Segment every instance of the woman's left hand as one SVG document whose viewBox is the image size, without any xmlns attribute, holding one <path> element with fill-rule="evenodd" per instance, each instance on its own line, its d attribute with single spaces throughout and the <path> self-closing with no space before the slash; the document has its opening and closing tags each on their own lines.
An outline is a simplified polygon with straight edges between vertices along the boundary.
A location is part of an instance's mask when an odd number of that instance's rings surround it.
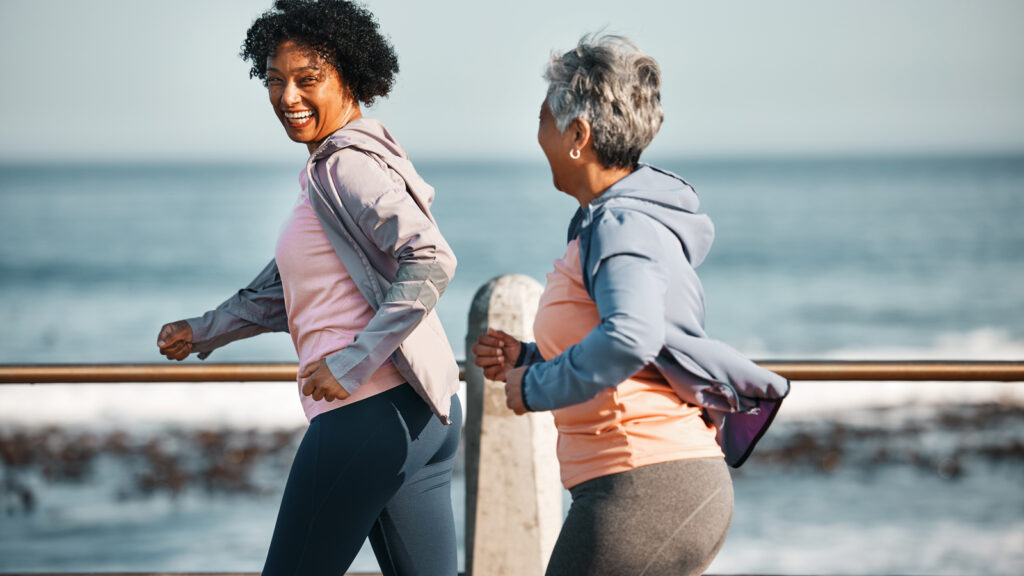
<svg viewBox="0 0 1024 576">
<path fill-rule="evenodd" d="M 324 399 L 328 401 L 347 398 L 350 394 L 339 384 L 327 366 L 325 360 L 321 359 L 307 366 L 300 375 L 300 381 L 303 380 L 302 393 L 307 396 L 311 396 L 316 402 Z"/>
<path fill-rule="evenodd" d="M 523 401 L 522 386 L 522 380 L 523 376 L 526 371 L 525 367 L 511 369 L 508 373 L 505 386 L 506 400 L 506 406 L 510 409 L 517 415 L 525 415 L 528 411 Z"/>
</svg>

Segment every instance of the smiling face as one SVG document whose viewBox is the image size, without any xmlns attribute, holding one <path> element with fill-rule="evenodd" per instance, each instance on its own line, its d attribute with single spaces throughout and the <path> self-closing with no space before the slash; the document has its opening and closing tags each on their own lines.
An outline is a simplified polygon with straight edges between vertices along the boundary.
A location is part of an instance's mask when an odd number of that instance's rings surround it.
<svg viewBox="0 0 1024 576">
<path fill-rule="evenodd" d="M 289 138 L 296 142 L 306 143 L 310 153 L 324 140 L 334 132 L 354 119 L 361 117 L 360 105 L 352 96 L 351 91 L 336 69 L 313 51 L 290 40 L 280 43 L 275 54 L 268 58 L 267 75 L 267 84 L 270 101 Z"/>
</svg>

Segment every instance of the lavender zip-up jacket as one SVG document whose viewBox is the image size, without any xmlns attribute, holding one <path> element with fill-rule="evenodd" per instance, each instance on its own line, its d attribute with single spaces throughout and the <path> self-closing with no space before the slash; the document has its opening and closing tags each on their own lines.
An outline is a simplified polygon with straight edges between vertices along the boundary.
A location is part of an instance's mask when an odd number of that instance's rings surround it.
<svg viewBox="0 0 1024 576">
<path fill-rule="evenodd" d="M 404 150 L 379 121 L 362 117 L 337 130 L 307 160 L 308 191 L 313 208 L 335 252 L 376 314 L 349 346 L 325 358 L 332 375 L 351 394 L 388 359 L 445 424 L 449 423 L 450 402 L 459 385 L 457 362 L 434 307 L 453 276 L 456 258 L 438 228 L 429 210 L 435 190 L 418 175 Z M 245 288 L 202 317 L 187 319 L 193 331 L 193 348 L 204 360 L 213 350 L 232 341 L 270 331 L 288 331 L 281 279 L 274 260 Z"/>
<path fill-rule="evenodd" d="M 718 429 L 717 439 L 730 466 L 740 467 L 770 424 L 789 389 L 789 380 L 762 368 L 722 342 L 708 338 L 704 330 L 704 295 L 695 268 L 704 260 L 715 234 L 709 217 L 696 213 L 700 200 L 686 181 L 671 173 L 643 164 L 576 213 L 569 227 L 568 240 L 578 237 L 584 286 L 596 304 L 602 321 L 581 341 L 555 358 L 544 360 L 533 343 L 526 344 L 516 364 L 529 365 L 522 384 L 524 401 L 531 411 L 553 410 L 588 400 L 607 388 L 614 387 L 647 365 L 655 366 L 683 401 L 703 408 L 705 417 Z"/>
</svg>

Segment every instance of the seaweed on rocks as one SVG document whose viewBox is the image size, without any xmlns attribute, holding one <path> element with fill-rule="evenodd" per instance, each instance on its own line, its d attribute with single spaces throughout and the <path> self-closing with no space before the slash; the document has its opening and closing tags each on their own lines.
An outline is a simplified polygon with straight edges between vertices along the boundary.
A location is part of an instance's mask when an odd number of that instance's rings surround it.
<svg viewBox="0 0 1024 576">
<path fill-rule="evenodd" d="M 103 432 L 50 426 L 38 428 L 0 429 L 0 514 L 30 513 L 40 507 L 41 490 L 48 484 L 97 482 L 110 487 L 121 500 L 162 496 L 174 499 L 190 491 L 208 495 L 263 495 L 281 488 L 304 429 L 208 429 L 174 428 L 148 431 L 118 430 Z M 1004 466 L 1024 470 L 1024 404 L 995 403 L 974 405 L 910 406 L 825 414 L 813 420 L 786 419 L 785 409 L 745 466 L 733 472 L 741 476 L 776 467 L 808 474 L 829 474 L 852 469 L 869 474 L 882 468 L 900 466 L 954 482 L 982 466 Z M 97 480 L 97 470 L 114 471 L 113 484 L 107 476 Z"/>
<path fill-rule="evenodd" d="M 31 513 L 39 502 L 34 487 L 48 483 L 81 483 L 91 480 L 99 462 L 105 461 L 121 472 L 116 492 L 123 499 L 165 494 L 173 498 L 189 490 L 228 494 L 263 494 L 266 490 L 258 479 L 260 468 L 285 469 L 295 451 L 302 430 L 197 430 L 179 429 L 140 433 L 117 430 L 101 434 L 94 431 L 47 427 L 36 429 L 0 430 L 0 510 L 7 514 Z"/>
<path fill-rule="evenodd" d="M 748 467 L 767 466 L 795 468 L 811 472 L 829 474 L 842 467 L 853 467 L 868 471 L 884 466 L 909 466 L 948 480 L 954 480 L 968 474 L 973 466 L 988 465 L 1024 466 L 1024 406 L 1005 403 L 994 404 L 922 406 L 862 410 L 837 417 L 800 421 L 779 419 L 754 453 Z"/>
</svg>

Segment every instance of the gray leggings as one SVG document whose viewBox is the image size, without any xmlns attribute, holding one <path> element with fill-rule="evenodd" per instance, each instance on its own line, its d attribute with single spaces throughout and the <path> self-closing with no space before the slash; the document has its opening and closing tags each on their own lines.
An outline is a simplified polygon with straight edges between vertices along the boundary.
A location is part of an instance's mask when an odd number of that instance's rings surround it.
<svg viewBox="0 0 1024 576">
<path fill-rule="evenodd" d="M 726 538 L 733 511 L 733 489 L 728 469 L 723 459 L 711 458 L 664 462 L 590 480 L 571 488 L 572 504 L 562 528 L 547 569 L 546 576 L 587 575 L 641 576 L 701 574 L 711 563 Z"/>
</svg>

